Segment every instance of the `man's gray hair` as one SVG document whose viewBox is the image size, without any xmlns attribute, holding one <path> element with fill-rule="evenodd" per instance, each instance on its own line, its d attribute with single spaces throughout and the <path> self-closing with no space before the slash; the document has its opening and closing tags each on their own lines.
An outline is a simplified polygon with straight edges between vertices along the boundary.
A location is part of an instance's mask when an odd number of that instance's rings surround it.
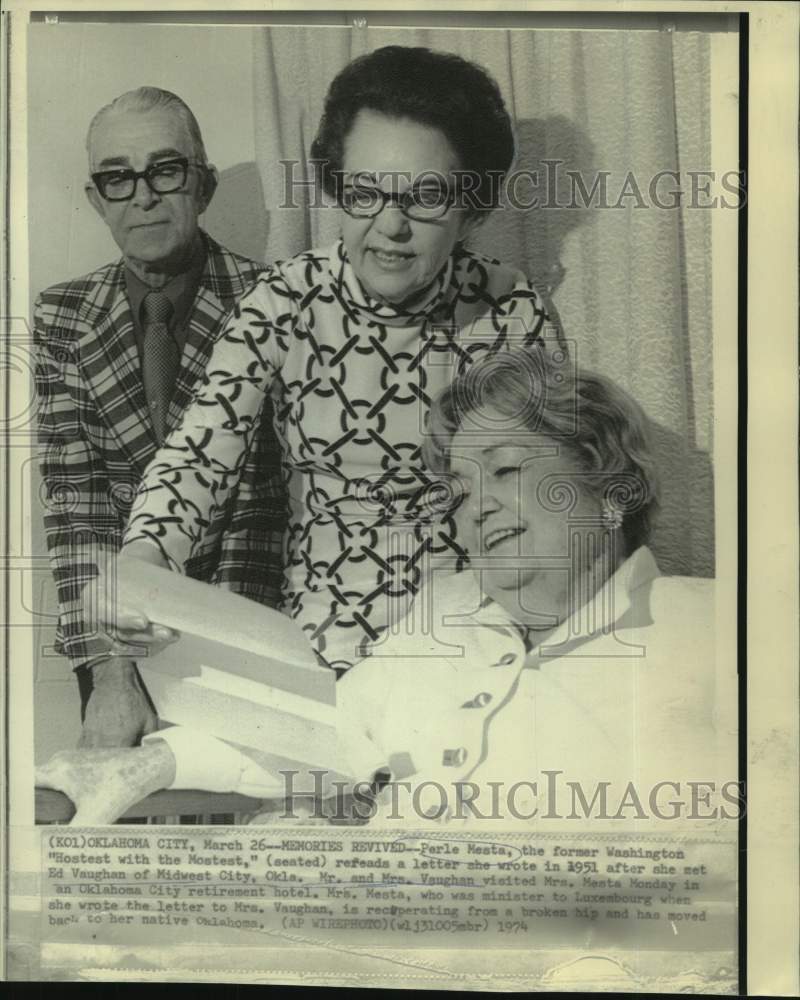
<svg viewBox="0 0 800 1000">
<path fill-rule="evenodd" d="M 112 113 L 131 112 L 146 112 L 158 109 L 170 110 L 185 126 L 191 139 L 195 158 L 203 164 L 207 164 L 207 157 L 201 132 L 197 121 L 192 111 L 182 99 L 172 92 L 156 87 L 142 86 L 121 95 L 98 111 L 90 124 L 86 141 L 87 154 L 92 167 L 92 145 L 96 130 L 105 117 Z"/>
</svg>

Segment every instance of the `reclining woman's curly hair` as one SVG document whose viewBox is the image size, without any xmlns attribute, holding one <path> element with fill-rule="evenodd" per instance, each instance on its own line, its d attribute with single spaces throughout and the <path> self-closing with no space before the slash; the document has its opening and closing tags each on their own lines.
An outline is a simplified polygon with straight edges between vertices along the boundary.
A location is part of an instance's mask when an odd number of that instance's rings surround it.
<svg viewBox="0 0 800 1000">
<path fill-rule="evenodd" d="M 518 418 L 520 431 L 539 433 L 558 442 L 585 470 L 580 484 L 602 503 L 622 515 L 622 534 L 628 554 L 648 541 L 658 506 L 658 488 L 648 429 L 648 419 L 634 399 L 609 378 L 583 370 L 568 372 L 563 362 L 556 363 L 544 347 L 501 352 L 473 365 L 438 396 L 431 408 L 422 451 L 427 465 L 436 472 L 447 473 L 450 468 L 450 448 L 453 437 L 471 414 L 470 431 L 480 424 L 480 410 L 490 407 L 507 418 Z"/>
</svg>

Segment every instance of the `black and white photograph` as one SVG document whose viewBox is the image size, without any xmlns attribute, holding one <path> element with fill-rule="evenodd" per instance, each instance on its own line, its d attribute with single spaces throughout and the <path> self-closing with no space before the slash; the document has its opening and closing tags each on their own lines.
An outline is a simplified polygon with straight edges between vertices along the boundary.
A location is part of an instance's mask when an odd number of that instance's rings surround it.
<svg viewBox="0 0 800 1000">
<path fill-rule="evenodd" d="M 790 328 L 775 301 L 775 344 L 755 358 L 774 318 L 753 313 L 772 277 L 759 208 L 765 167 L 752 116 L 777 86 L 766 71 L 750 78 L 751 41 L 769 28 L 737 4 L 638 5 L 638 10 L 301 10 L 287 3 L 281 11 L 14 12 L 12 114 L 11 190 L 18 193 L 8 271 L 15 286 L 5 341 L 15 400 L 6 417 L 10 607 L 7 628 L 10 784 L 13 861 L 6 979 L 237 982 L 493 990 L 742 993 L 767 961 L 760 919 L 770 901 L 756 868 L 768 815 L 782 865 L 798 835 L 789 797 L 764 783 L 796 776 L 796 616 L 782 567 L 768 584 L 765 559 L 797 484 L 753 492 L 759 471 L 797 458 L 772 423 L 798 425 L 795 400 L 773 361 Z M 797 177 L 787 153 L 772 176 L 796 206 Z M 777 970 L 772 989 L 790 996 L 797 966 Z M 776 3 L 774 18 L 796 33 L 797 6 Z M 796 912 L 767 947 L 790 946 Z M 756 546 L 747 524 L 756 515 L 769 544 Z M 796 542 L 787 535 L 783 561 L 796 563 Z"/>
</svg>

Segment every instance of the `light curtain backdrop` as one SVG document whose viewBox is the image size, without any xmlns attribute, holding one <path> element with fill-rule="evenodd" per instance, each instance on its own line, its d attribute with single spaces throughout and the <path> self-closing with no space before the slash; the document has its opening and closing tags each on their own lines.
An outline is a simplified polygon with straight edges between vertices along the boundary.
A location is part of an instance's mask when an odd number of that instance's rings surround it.
<svg viewBox="0 0 800 1000">
<path fill-rule="evenodd" d="M 516 126 L 519 168 L 540 171 L 539 201 L 547 201 L 545 160 L 563 161 L 551 207 L 523 210 L 507 207 L 497 210 L 469 244 L 524 270 L 549 298 L 580 363 L 614 378 L 635 395 L 653 420 L 662 485 L 662 511 L 653 547 L 664 572 L 714 575 L 713 486 L 710 457 L 713 435 L 710 211 L 699 208 L 660 209 L 649 204 L 648 184 L 661 171 L 707 170 L 710 164 L 709 39 L 704 33 L 668 31 L 572 31 L 283 27 L 259 29 L 254 34 L 254 101 L 256 162 L 264 195 L 265 215 L 259 222 L 265 259 L 280 259 L 334 241 L 339 231 L 336 211 L 308 206 L 308 191 L 298 182 L 311 175 L 306 166 L 329 81 L 353 58 L 386 44 L 420 45 L 455 52 L 486 67 L 499 83 Z M 632 171 L 648 207 L 635 207 L 636 196 L 624 197 L 621 208 L 556 207 L 569 205 L 568 169 L 579 170 L 589 191 L 598 171 L 610 171 L 608 202 L 617 203 L 627 174 Z M 287 175 L 281 161 L 296 160 L 294 196 L 306 210 L 286 209 Z M 665 177 L 657 191 L 667 205 L 674 182 Z M 529 202 L 534 189 L 523 183 L 518 194 Z"/>
</svg>

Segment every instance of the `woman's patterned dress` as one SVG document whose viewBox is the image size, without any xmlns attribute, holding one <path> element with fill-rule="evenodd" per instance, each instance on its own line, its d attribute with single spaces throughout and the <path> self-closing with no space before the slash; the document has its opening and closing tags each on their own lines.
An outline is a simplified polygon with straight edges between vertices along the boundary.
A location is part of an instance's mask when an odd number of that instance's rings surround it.
<svg viewBox="0 0 800 1000">
<path fill-rule="evenodd" d="M 297 619 L 323 659 L 332 666 L 345 669 L 361 656 L 363 644 L 402 618 L 434 561 L 455 565 L 459 554 L 447 491 L 425 468 L 419 453 L 430 401 L 463 367 L 486 355 L 540 341 L 547 317 L 539 296 L 520 272 L 458 247 L 414 313 L 370 300 L 356 277 L 341 241 L 327 251 L 309 251 L 266 271 L 229 317 L 213 350 L 203 382 L 183 419 L 146 471 L 124 541 L 156 540 L 172 567 L 181 572 L 203 538 L 204 531 L 237 483 L 267 393 L 272 398 L 289 504 L 285 543 L 284 611 Z"/>
</svg>

